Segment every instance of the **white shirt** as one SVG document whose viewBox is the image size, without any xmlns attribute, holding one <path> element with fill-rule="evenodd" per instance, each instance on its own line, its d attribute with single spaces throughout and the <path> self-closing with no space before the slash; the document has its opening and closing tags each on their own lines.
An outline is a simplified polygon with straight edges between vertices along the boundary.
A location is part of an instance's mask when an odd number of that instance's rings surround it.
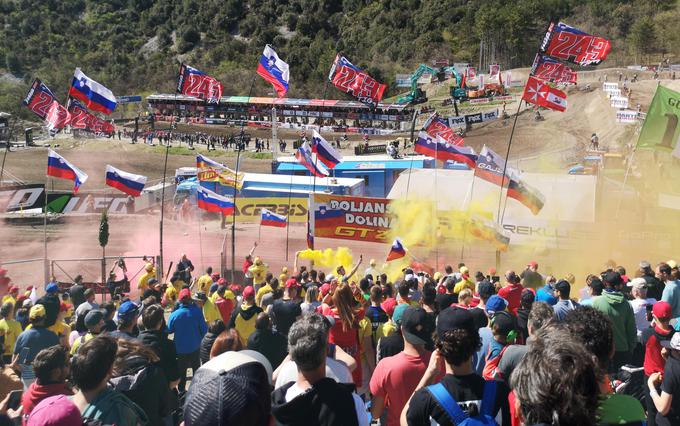
<svg viewBox="0 0 680 426">
<path fill-rule="evenodd" d="M 369 426 L 368 414 L 367 413 L 366 408 L 361 398 L 354 392 L 352 392 L 352 396 L 354 401 L 355 408 L 359 426 Z M 299 395 L 303 394 L 307 390 L 300 388 L 296 382 L 287 390 L 285 397 L 287 402 L 289 402 Z"/>
<path fill-rule="evenodd" d="M 657 301 L 652 298 L 644 299 L 640 299 L 636 298 L 628 302 L 632 305 L 637 331 L 637 336 L 640 337 L 643 330 L 647 329 L 650 325 L 650 321 L 647 321 L 646 314 L 646 307 L 649 305 L 653 305 Z"/>
<path fill-rule="evenodd" d="M 353 384 L 353 378 L 347 366 L 343 362 L 327 357 L 326 360 L 326 376 L 335 380 L 336 382 L 341 383 Z M 275 390 L 290 382 L 296 382 L 298 373 L 296 364 L 291 360 L 284 363 L 280 369 L 275 385 Z"/>
</svg>

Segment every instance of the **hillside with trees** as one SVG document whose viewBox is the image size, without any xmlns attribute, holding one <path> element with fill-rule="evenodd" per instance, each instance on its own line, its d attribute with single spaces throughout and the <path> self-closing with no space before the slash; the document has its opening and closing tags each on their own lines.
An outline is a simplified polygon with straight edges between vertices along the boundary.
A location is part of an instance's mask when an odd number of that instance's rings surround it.
<svg viewBox="0 0 680 426">
<path fill-rule="evenodd" d="M 12 0 L 0 0 L 0 109 L 16 113 L 20 108 L 19 101 L 34 77 L 42 78 L 63 100 L 75 66 L 108 86 L 118 95 L 173 91 L 180 62 L 184 61 L 219 78 L 225 86 L 224 94 L 247 94 L 263 46 L 269 42 L 291 66 L 290 97 L 319 97 L 323 95 L 324 83 L 336 51 L 343 51 L 355 64 L 367 69 L 370 74 L 392 86 L 397 73 L 409 73 L 420 63 L 442 58 L 479 65 L 484 69 L 491 63 L 498 62 L 505 68 L 529 66 L 551 18 L 613 40 L 613 51 L 605 64 L 609 66 L 657 62 L 664 56 L 677 57 L 680 52 L 680 36 L 674 27 L 680 18 L 680 7 L 676 0 L 451 0 Z M 271 95 L 272 89 L 258 77 L 253 94 L 261 96 Z M 329 87 L 327 97 L 344 97 Z M 396 94 L 399 90 L 391 87 L 386 96 Z"/>
</svg>

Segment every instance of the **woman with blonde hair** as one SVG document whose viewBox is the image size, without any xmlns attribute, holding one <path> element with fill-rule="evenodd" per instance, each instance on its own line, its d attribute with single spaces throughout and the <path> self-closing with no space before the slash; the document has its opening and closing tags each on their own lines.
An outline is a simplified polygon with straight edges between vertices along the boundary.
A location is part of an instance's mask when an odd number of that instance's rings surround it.
<svg viewBox="0 0 680 426">
<path fill-rule="evenodd" d="M 361 352 L 362 346 L 359 337 L 360 322 L 364 316 L 364 310 L 356 301 L 352 290 L 349 284 L 342 281 L 332 295 L 332 306 L 324 306 L 322 312 L 323 314 L 334 318 L 335 323 L 331 328 L 329 334 L 329 343 L 339 346 L 357 361 L 357 368 L 353 372 L 353 380 L 356 386 L 360 387 L 362 383 Z"/>
<path fill-rule="evenodd" d="M 307 290 L 305 295 L 304 302 L 300 305 L 302 314 L 306 314 L 315 312 L 317 308 L 322 303 L 318 299 L 319 293 L 319 289 L 315 286 L 310 286 Z"/>
</svg>

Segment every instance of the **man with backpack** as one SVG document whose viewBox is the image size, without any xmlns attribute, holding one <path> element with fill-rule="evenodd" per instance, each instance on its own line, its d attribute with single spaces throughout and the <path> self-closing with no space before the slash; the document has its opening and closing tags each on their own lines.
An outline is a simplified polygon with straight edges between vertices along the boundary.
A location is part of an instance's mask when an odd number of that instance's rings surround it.
<svg viewBox="0 0 680 426">
<path fill-rule="evenodd" d="M 473 367 L 473 356 L 482 344 L 471 313 L 463 308 L 451 307 L 440 312 L 437 323 L 435 345 L 436 349 L 431 358 L 427 369 L 411 398 L 401 413 L 401 423 L 413 426 L 429 426 L 432 420 L 443 426 L 497 425 L 495 419 L 500 410 L 504 424 L 509 424 L 508 389 L 502 382 L 486 381 L 476 373 Z M 447 374 L 436 384 L 444 369 Z"/>
</svg>

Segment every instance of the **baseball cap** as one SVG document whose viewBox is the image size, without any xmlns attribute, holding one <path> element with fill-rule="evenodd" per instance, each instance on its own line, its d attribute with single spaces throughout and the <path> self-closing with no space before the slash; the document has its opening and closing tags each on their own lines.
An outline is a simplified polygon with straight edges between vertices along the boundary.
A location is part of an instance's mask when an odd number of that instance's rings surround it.
<svg viewBox="0 0 680 426">
<path fill-rule="evenodd" d="M 330 284 L 326 283 L 325 283 L 320 286 L 320 292 L 322 296 L 326 296 L 330 291 Z"/>
<path fill-rule="evenodd" d="M 670 349 L 680 350 L 680 333 L 676 332 L 670 340 L 663 340 L 660 342 L 661 346 L 665 348 Z"/>
<path fill-rule="evenodd" d="M 329 274 L 325 276 L 325 282 L 329 283 L 336 279 L 336 278 L 333 274 Z"/>
<path fill-rule="evenodd" d="M 652 310 L 653 315 L 660 319 L 668 319 L 672 318 L 672 309 L 671 305 L 667 302 L 663 301 L 659 301 L 654 304 Z"/>
<path fill-rule="evenodd" d="M 469 268 L 466 266 L 461 266 L 463 267 L 460 267 L 459 271 L 462 275 L 463 274 L 469 273 Z"/>
<path fill-rule="evenodd" d="M 155 286 L 159 281 L 155 278 L 152 278 L 148 280 L 148 285 L 151 287 Z"/>
<path fill-rule="evenodd" d="M 30 309 L 29 314 L 29 319 L 31 320 L 40 318 L 44 318 L 46 315 L 46 311 L 43 305 L 39 304 L 36 304 Z"/>
<path fill-rule="evenodd" d="M 289 288 L 298 287 L 299 285 L 296 280 L 297 279 L 291 278 L 286 281 L 285 288 Z"/>
<path fill-rule="evenodd" d="M 60 305 L 60 312 L 66 312 L 73 307 L 73 305 L 63 302 L 61 302 Z"/>
<path fill-rule="evenodd" d="M 32 301 L 28 298 L 25 298 L 22 303 L 22 307 L 30 307 L 32 305 Z M 29 314 L 29 319 L 30 317 L 30 312 Z"/>
<path fill-rule="evenodd" d="M 409 306 L 408 304 L 400 304 L 395 306 L 393 310 L 392 319 L 396 324 L 400 325 L 402 321 L 404 313 Z"/>
<path fill-rule="evenodd" d="M 218 284 L 214 283 L 210 286 L 209 291 L 211 293 L 215 293 L 213 292 L 217 291 L 218 287 L 219 287 Z"/>
<path fill-rule="evenodd" d="M 93 309 L 88 312 L 85 317 L 84 321 L 85 325 L 88 329 L 97 325 L 103 320 L 104 316 L 104 312 L 97 309 Z"/>
<path fill-rule="evenodd" d="M 191 297 L 191 293 L 189 289 L 185 288 L 186 289 L 182 289 L 179 293 L 179 300 L 182 301 L 180 300 L 190 299 Z"/>
<path fill-rule="evenodd" d="M 638 289 L 646 288 L 647 284 L 645 279 L 641 277 L 640 277 L 630 280 L 627 284 L 627 286 L 636 289 L 640 290 Z"/>
<path fill-rule="evenodd" d="M 437 318 L 436 330 L 439 337 L 443 339 L 443 334 L 448 331 L 464 328 L 467 329 L 475 329 L 473 317 L 469 310 L 457 307 L 449 307 L 440 312 Z"/>
<path fill-rule="evenodd" d="M 530 261 L 527 265 L 527 266 L 532 267 L 537 267 L 538 265 L 538 263 L 534 261 Z"/>
<path fill-rule="evenodd" d="M 133 317 L 138 314 L 139 310 L 139 305 L 131 301 L 126 301 L 119 306 L 118 313 L 118 318 L 125 320 Z"/>
<path fill-rule="evenodd" d="M 46 290 L 47 293 L 54 293 L 58 292 L 59 288 L 57 284 L 55 283 L 51 283 L 47 285 Z"/>
<path fill-rule="evenodd" d="M 641 261 L 639 265 L 640 269 L 646 269 L 651 268 L 651 264 L 647 261 L 643 260 L 644 261 Z"/>
<path fill-rule="evenodd" d="M 419 307 L 411 307 L 407 305 L 402 305 L 408 307 L 404 311 L 401 320 L 401 326 L 402 334 L 407 342 L 414 345 L 425 345 L 431 332 L 427 326 L 427 314 L 425 310 Z"/>
<path fill-rule="evenodd" d="M 194 298 L 197 300 L 203 301 L 207 301 L 207 296 L 204 291 L 199 291 L 195 294 Z"/>
<path fill-rule="evenodd" d="M 497 295 L 493 295 L 487 300 L 486 307 L 486 311 L 491 314 L 503 311 L 507 308 L 508 302 L 503 298 Z"/>
<path fill-rule="evenodd" d="M 272 375 L 272 367 L 265 357 L 257 352 L 250 350 L 243 350 L 236 352 L 230 351 L 213 358 L 197 370 L 192 379 L 191 385 L 186 395 L 183 413 L 183 419 L 186 426 L 206 426 L 215 424 L 215 419 L 221 419 L 220 424 L 232 424 L 245 417 L 251 420 L 255 424 L 265 424 L 269 421 L 271 398 L 271 388 L 270 379 Z"/>
<path fill-rule="evenodd" d="M 494 295 L 496 291 L 494 286 L 491 282 L 487 280 L 484 280 L 479 283 L 478 288 L 477 290 L 480 297 L 484 299 L 487 299 Z"/>
<path fill-rule="evenodd" d="M 526 288 L 522 290 L 520 298 L 521 304 L 521 305 L 526 306 L 531 306 L 531 305 L 535 300 L 536 295 L 535 294 L 532 288 Z"/>
<path fill-rule="evenodd" d="M 602 279 L 604 282 L 609 283 L 612 287 L 616 287 L 622 284 L 623 282 L 621 276 L 618 272 L 612 271 L 610 271 L 603 274 Z"/>
<path fill-rule="evenodd" d="M 65 395 L 56 395 L 44 399 L 34 407 L 26 423 L 29 426 L 81 426 L 83 422 L 80 411 L 74 403 Z"/>
<path fill-rule="evenodd" d="M 387 298 L 386 300 L 382 302 L 380 306 L 384 310 L 386 314 L 394 319 L 393 317 L 395 309 L 397 305 L 396 299 L 394 298 Z"/>
<path fill-rule="evenodd" d="M 242 293 L 243 298 L 247 299 L 255 296 L 255 292 L 253 287 L 252 286 L 248 286 L 246 287 L 245 287 Z"/>
<path fill-rule="evenodd" d="M 151 272 L 154 268 L 153 264 L 151 263 L 146 263 L 144 268 L 147 272 Z"/>
<path fill-rule="evenodd" d="M 666 262 L 671 268 L 672 269 L 678 268 L 677 267 L 678 265 L 676 261 L 671 259 Z"/>
<path fill-rule="evenodd" d="M 9 293 L 14 292 L 19 290 L 20 289 L 16 286 L 11 286 L 8 290 Z"/>
</svg>

